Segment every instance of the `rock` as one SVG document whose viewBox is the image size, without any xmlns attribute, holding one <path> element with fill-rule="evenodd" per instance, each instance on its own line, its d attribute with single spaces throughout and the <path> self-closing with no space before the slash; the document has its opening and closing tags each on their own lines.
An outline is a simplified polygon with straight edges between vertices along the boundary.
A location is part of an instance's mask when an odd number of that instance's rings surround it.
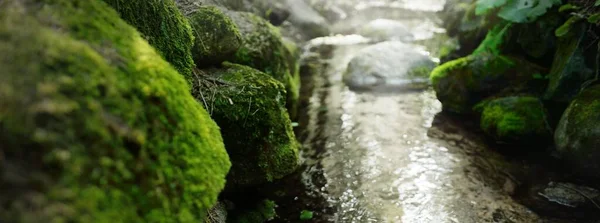
<svg viewBox="0 0 600 223">
<path fill-rule="evenodd" d="M 243 39 L 243 45 L 239 48 L 234 57 L 230 61 L 236 63 L 249 66 L 269 74 L 277 80 L 283 83 L 290 98 L 295 98 L 299 88 L 299 84 L 295 81 L 297 80 L 290 71 L 295 72 L 295 67 L 291 68 L 290 56 L 292 56 L 291 50 L 283 41 L 278 29 L 265 20 L 253 14 L 245 12 L 229 12 L 230 17 L 232 18 L 239 28 Z"/>
<path fill-rule="evenodd" d="M 518 30 L 519 34 L 517 38 L 517 42 L 524 51 L 525 53 L 534 58 L 546 59 L 546 57 L 551 56 L 555 51 L 557 40 L 554 32 L 558 27 L 564 23 L 558 12 L 549 11 L 533 23 L 529 23 L 519 24 Z M 552 60 L 546 60 L 549 62 Z"/>
<path fill-rule="evenodd" d="M 449 0 L 446 3 L 442 12 L 440 12 L 440 18 L 443 22 L 443 28 L 447 30 L 447 34 L 452 37 L 457 37 L 459 44 L 461 47 L 452 53 L 448 54 L 448 58 L 441 58 L 442 61 L 448 61 L 469 55 L 478 46 L 485 37 L 488 30 L 490 30 L 497 20 L 491 16 L 476 15 L 475 11 L 476 5 L 476 0 Z M 490 13 L 488 14 L 492 15 L 495 13 Z"/>
<path fill-rule="evenodd" d="M 236 190 L 258 185 L 279 179 L 293 172 L 298 165 L 298 145 L 292 130 L 291 122 L 285 108 L 286 93 L 283 85 L 271 77 L 257 70 L 245 66 L 227 63 L 223 63 L 224 69 L 212 69 L 203 71 L 211 76 L 208 80 L 200 80 L 200 83 L 209 83 L 202 86 L 196 86 L 194 93 L 198 100 L 203 102 L 213 118 L 221 128 L 225 145 L 233 165 L 227 177 L 227 190 Z"/>
<path fill-rule="evenodd" d="M 431 73 L 430 78 L 438 99 L 442 102 L 443 110 L 456 113 L 470 113 L 473 106 L 478 103 L 483 99 L 501 91 L 507 87 L 516 86 L 531 81 L 535 75 L 544 73 L 544 69 L 522 59 L 501 55 L 495 55 L 484 52 L 476 55 L 472 55 L 445 63 L 435 68 Z"/>
<path fill-rule="evenodd" d="M 290 11 L 290 15 L 288 19 L 293 25 L 298 27 L 309 39 L 329 35 L 329 25 L 326 19 L 324 18 L 316 11 L 302 0 L 285 0 L 287 7 Z"/>
<path fill-rule="evenodd" d="M 358 33 L 359 34 L 365 37 L 378 41 L 394 40 L 397 41 L 413 41 L 414 37 L 409 29 L 401 22 L 393 20 L 385 19 L 376 19 L 366 24 L 359 28 Z"/>
<path fill-rule="evenodd" d="M 545 94 L 545 99 L 557 102 L 567 103 L 571 101 L 579 92 L 584 83 L 594 77 L 594 70 L 589 68 L 594 66 L 594 62 L 586 63 L 586 59 L 584 55 L 585 48 L 589 46 L 586 40 L 586 34 L 588 29 L 586 23 L 577 23 L 566 36 L 559 39 L 557 49 L 549 76 L 549 84 Z"/>
<path fill-rule="evenodd" d="M 226 223 L 228 217 L 227 208 L 226 204 L 222 201 L 219 201 L 218 203 L 209 210 L 206 219 L 202 222 L 207 223 Z"/>
<path fill-rule="evenodd" d="M 103 0 L 113 7 L 120 14 L 121 18 L 137 29 L 148 42 L 170 63 L 188 80 L 191 80 L 192 72 L 194 65 L 191 51 L 193 44 L 192 30 L 189 23 L 178 9 L 173 0 Z"/>
<path fill-rule="evenodd" d="M 132 27 L 119 18 L 118 14 L 103 1 L 71 0 L 40 0 L 32 1 L 4 0 L 0 9 L 0 76 L 0 136 L 2 155 L 0 181 L 0 220 L 9 222 L 201 222 L 223 188 L 230 163 L 217 126 L 202 107 L 190 94 L 188 86 L 183 77 Z"/>
<path fill-rule="evenodd" d="M 264 200 L 252 205 L 248 205 L 248 207 L 244 207 L 238 208 L 232 212 L 232 216 L 228 220 L 229 223 L 251 223 L 268 222 L 272 220 L 276 217 L 276 209 L 275 211 L 276 205 L 274 201 L 268 200 Z"/>
<path fill-rule="evenodd" d="M 487 135 L 493 138 L 498 142 L 513 144 L 538 144 L 548 141 L 551 137 L 552 133 L 548 123 L 545 109 L 542 103 L 538 98 L 529 96 L 514 96 L 510 97 L 503 97 L 480 103 L 478 106 L 482 113 L 481 116 L 480 127 Z"/>
<path fill-rule="evenodd" d="M 556 145 L 556 149 L 562 158 L 568 162 L 575 173 L 587 177 L 600 178 L 600 164 L 598 161 L 600 158 L 600 112 L 600 85 L 595 85 L 585 90 L 578 96 L 574 99 L 563 115 L 557 127 L 554 137 L 554 141 Z"/>
<path fill-rule="evenodd" d="M 218 65 L 228 59 L 233 57 L 242 44 L 242 38 L 237 27 L 229 17 L 224 14 L 221 10 L 215 6 L 202 6 L 197 8 L 194 12 L 186 13 L 194 32 L 195 41 L 192 53 L 197 66 L 200 67 L 208 67 L 212 65 Z"/>
<path fill-rule="evenodd" d="M 393 87 L 405 89 L 423 88 L 428 85 L 428 81 L 427 77 L 430 71 L 435 67 L 435 63 L 426 55 L 415 50 L 413 46 L 397 41 L 389 41 L 370 46 L 359 51 L 355 57 L 351 60 L 344 75 L 343 80 L 349 87 L 357 89 L 369 89 L 379 87 Z"/>
<path fill-rule="evenodd" d="M 301 54 L 300 50 L 296 44 L 292 41 L 284 37 L 283 41 L 285 48 L 286 48 L 284 52 L 287 60 L 290 71 L 290 80 L 285 82 L 286 86 L 287 95 L 286 106 L 292 120 L 296 120 L 297 116 L 298 109 L 300 97 L 300 87 L 301 83 L 300 76 L 300 58 Z"/>
<path fill-rule="evenodd" d="M 574 184 L 568 183 L 564 183 L 550 182 L 546 188 L 538 194 L 552 202 L 569 207 L 575 208 L 580 207 L 587 205 L 591 206 L 593 201 L 600 201 L 600 192 L 597 190 L 589 187 L 583 186 L 579 186 Z"/>
</svg>

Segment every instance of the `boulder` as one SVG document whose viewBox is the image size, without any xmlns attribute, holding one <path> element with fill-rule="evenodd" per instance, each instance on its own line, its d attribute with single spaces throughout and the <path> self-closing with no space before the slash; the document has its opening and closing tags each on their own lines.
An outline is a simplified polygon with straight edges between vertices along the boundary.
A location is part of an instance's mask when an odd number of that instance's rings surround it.
<svg viewBox="0 0 600 223">
<path fill-rule="evenodd" d="M 110 5 L 120 14 L 121 18 L 137 29 L 148 42 L 170 63 L 188 80 L 191 80 L 192 72 L 194 65 L 191 51 L 193 44 L 192 30 L 187 20 L 178 9 L 173 0 L 103 0 Z"/>
<path fill-rule="evenodd" d="M 414 46 L 397 41 L 389 41 L 373 45 L 365 48 L 358 52 L 356 56 L 351 60 L 343 77 L 344 82 L 351 88 L 358 89 L 371 89 L 379 87 L 390 87 L 402 89 L 408 89 L 423 88 L 428 85 L 428 76 L 430 72 L 436 65 L 429 56 L 417 51 Z"/>
<path fill-rule="evenodd" d="M 38 0 L 32 1 L 4 0 L 0 9 L 0 77 L 0 148 L 2 155 L 0 162 L 0 220 L 9 222 L 201 222 L 223 188 L 230 163 L 218 128 L 203 108 L 190 94 L 186 81 L 135 29 L 119 18 L 119 14 L 102 1 L 72 0 Z"/>
<path fill-rule="evenodd" d="M 298 27 L 303 33 L 305 35 L 310 39 L 324 36 L 328 36 L 330 27 L 326 19 L 322 17 L 322 16 L 303 0 L 286 0 L 286 5 L 290 12 L 290 15 L 288 19 L 293 25 Z"/>
<path fill-rule="evenodd" d="M 195 39 L 192 51 L 193 56 L 196 63 L 197 67 L 208 67 L 213 65 L 217 65 L 233 57 L 242 44 L 242 38 L 237 27 L 230 18 L 223 13 L 222 9 L 215 6 L 200 6 L 191 12 L 187 12 L 186 14 L 192 26 Z"/>
<path fill-rule="evenodd" d="M 402 41 L 406 42 L 414 40 L 414 36 L 408 28 L 402 22 L 393 20 L 385 19 L 376 19 L 364 25 L 358 29 L 358 34 L 371 39 L 378 42 L 387 40 Z"/>
<path fill-rule="evenodd" d="M 547 121 L 547 117 L 545 109 L 542 102 L 538 98 L 529 96 L 513 96 L 511 97 L 502 97 L 483 102 L 476 106 L 481 113 L 480 127 L 486 134 L 500 143 L 529 145 L 534 144 L 540 145 L 540 142 L 545 142 L 551 138 L 552 132 Z"/>
<path fill-rule="evenodd" d="M 246 66 L 228 63 L 224 63 L 222 69 L 211 69 L 202 71 L 207 75 L 202 75 L 198 81 L 199 85 L 195 87 L 194 94 L 198 100 L 204 103 L 211 116 L 221 128 L 224 143 L 233 165 L 227 177 L 227 188 L 231 191 L 238 189 L 242 189 L 274 181 L 292 173 L 298 165 L 298 146 L 285 105 L 286 93 L 283 84 L 264 73 Z"/>
<path fill-rule="evenodd" d="M 555 102 L 566 103 L 570 102 L 580 91 L 585 82 L 594 78 L 594 70 L 590 68 L 594 66 L 594 60 L 587 61 L 584 52 L 589 45 L 587 35 L 588 26 L 584 23 L 579 23 L 574 25 L 569 33 L 558 40 L 557 48 L 549 75 L 549 84 L 545 94 L 544 98 Z"/>
<path fill-rule="evenodd" d="M 430 78 L 438 99 L 442 102 L 443 110 L 446 111 L 462 114 L 471 112 L 473 106 L 485 98 L 493 95 L 508 87 L 521 85 L 533 80 L 535 76 L 542 75 L 545 71 L 543 68 L 519 58 L 482 52 L 482 53 L 465 57 L 445 63 L 435 68 L 431 73 Z"/>
<path fill-rule="evenodd" d="M 585 90 L 578 96 L 574 99 L 563 115 L 557 127 L 554 137 L 554 141 L 558 152 L 571 166 L 574 172 L 580 175 L 588 177 L 600 178 L 600 150 L 600 111 L 600 85 L 595 85 Z"/>
</svg>

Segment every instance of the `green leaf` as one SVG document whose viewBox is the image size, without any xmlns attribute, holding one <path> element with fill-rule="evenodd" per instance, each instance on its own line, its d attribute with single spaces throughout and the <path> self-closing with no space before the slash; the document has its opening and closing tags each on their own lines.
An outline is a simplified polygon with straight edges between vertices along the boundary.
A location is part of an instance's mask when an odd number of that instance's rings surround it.
<svg viewBox="0 0 600 223">
<path fill-rule="evenodd" d="M 506 4 L 507 0 L 477 0 L 476 5 L 476 12 L 475 10 L 476 15 L 481 15 L 485 14 L 492 9 L 499 7 Z"/>
<path fill-rule="evenodd" d="M 600 0 L 597 0 L 595 4 L 595 6 L 600 6 Z"/>
<path fill-rule="evenodd" d="M 546 13 L 548 9 L 555 5 L 563 3 L 559 0 L 510 0 L 505 6 L 504 5 L 498 14 L 501 18 L 506 20 L 518 23 L 522 23 L 534 21 L 537 17 L 541 16 Z"/>
<path fill-rule="evenodd" d="M 567 34 L 571 28 L 573 24 L 574 24 L 582 19 L 581 17 L 577 16 L 573 16 L 569 18 L 565 23 L 555 30 L 555 36 L 560 37 L 561 37 Z"/>
<path fill-rule="evenodd" d="M 593 23 L 594 24 L 599 22 L 600 20 L 600 13 L 596 13 L 588 17 L 588 21 L 589 23 Z"/>
<path fill-rule="evenodd" d="M 559 9 L 559 12 L 562 12 L 575 10 L 579 9 L 579 7 L 571 4 L 564 4 L 566 5 L 562 5 Z"/>
</svg>

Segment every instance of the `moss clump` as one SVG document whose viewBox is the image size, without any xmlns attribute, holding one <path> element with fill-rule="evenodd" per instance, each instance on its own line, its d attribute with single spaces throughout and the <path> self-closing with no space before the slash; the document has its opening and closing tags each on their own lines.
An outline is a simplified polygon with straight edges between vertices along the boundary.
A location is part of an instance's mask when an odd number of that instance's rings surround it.
<svg viewBox="0 0 600 223">
<path fill-rule="evenodd" d="M 34 1 L 4 0 L 0 9 L 0 80 L 0 148 L 3 152 L 0 203 L 0 220 L 11 222 L 200 222 L 208 209 L 214 204 L 225 183 L 225 177 L 230 165 L 218 128 L 206 112 L 193 98 L 185 81 L 140 35 L 135 29 L 120 19 L 117 13 L 102 1 L 72 0 L 38 0 Z"/>
<path fill-rule="evenodd" d="M 312 211 L 304 210 L 302 212 L 301 210 L 300 216 L 300 220 L 305 221 L 311 220 L 313 217 L 313 213 Z"/>
<path fill-rule="evenodd" d="M 269 76 L 257 70 L 245 66 L 228 63 L 223 63 L 224 69 L 204 70 L 211 76 L 201 76 L 199 82 L 203 85 L 195 87 L 195 96 L 204 103 L 213 118 L 221 128 L 225 145 L 233 164 L 227 179 L 227 188 L 243 188 L 273 181 L 293 172 L 298 164 L 298 144 L 293 133 L 291 123 L 285 107 L 285 90 L 282 84 Z"/>
<path fill-rule="evenodd" d="M 507 56 L 490 54 L 490 53 L 483 52 L 476 55 L 472 55 L 452 61 L 450 61 L 434 69 L 430 75 L 430 79 L 436 92 L 438 99 L 442 102 L 444 110 L 457 113 L 469 113 L 473 105 L 479 102 L 484 98 L 492 95 L 507 87 L 527 82 L 533 79 L 533 74 L 540 73 L 544 73 L 542 68 L 521 59 Z"/>
<path fill-rule="evenodd" d="M 268 200 L 264 200 L 259 202 L 252 207 L 247 210 L 238 211 L 237 213 L 233 213 L 231 217 L 226 221 L 229 223 L 258 223 L 267 222 L 274 219 L 276 216 L 276 210 L 275 212 L 276 205 L 274 201 Z"/>
<path fill-rule="evenodd" d="M 223 13 L 220 9 L 214 6 L 201 6 L 187 16 L 189 19 L 193 29 L 195 38 L 194 46 L 192 51 L 195 62 L 198 67 L 208 67 L 212 65 L 217 65 L 226 60 L 232 58 L 242 43 L 242 39 L 237 27 L 230 18 Z"/>
<path fill-rule="evenodd" d="M 188 22 L 178 9 L 172 0 L 103 0 L 113 7 L 119 13 L 121 17 L 131 25 L 135 27 L 150 44 L 157 49 L 159 53 L 181 73 L 187 80 L 191 80 L 192 71 L 194 64 L 192 57 L 192 48 L 194 41 L 191 28 Z"/>
<path fill-rule="evenodd" d="M 554 140 L 557 150 L 562 157 L 571 164 L 574 173 L 587 177 L 600 178 L 600 164 L 598 161 L 600 158 L 600 112 L 600 85 L 595 85 L 585 90 L 574 99 L 563 115 L 558 125 L 554 136 Z"/>
<path fill-rule="evenodd" d="M 230 12 L 229 14 L 240 30 L 243 40 L 243 46 L 237 51 L 235 56 L 231 61 L 239 64 L 246 65 L 264 72 L 270 75 L 283 83 L 291 80 L 290 75 L 290 69 L 289 64 L 286 58 L 286 48 L 282 40 L 281 34 L 277 28 L 273 26 L 267 21 L 251 13 L 241 12 Z"/>
<path fill-rule="evenodd" d="M 476 106 L 482 110 L 480 126 L 485 133 L 489 136 L 500 142 L 514 144 L 539 144 L 550 139 L 551 131 L 547 121 L 545 108 L 542 103 L 538 98 L 527 96 L 514 96 L 495 99 L 485 102 Z"/>
</svg>

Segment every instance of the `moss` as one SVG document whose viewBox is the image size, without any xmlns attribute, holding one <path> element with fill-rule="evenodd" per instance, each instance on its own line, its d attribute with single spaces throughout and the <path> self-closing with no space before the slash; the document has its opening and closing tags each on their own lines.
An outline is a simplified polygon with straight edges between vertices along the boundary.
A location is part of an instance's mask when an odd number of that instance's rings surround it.
<svg viewBox="0 0 600 223">
<path fill-rule="evenodd" d="M 544 69 L 526 61 L 518 58 L 501 55 L 495 55 L 485 52 L 476 55 L 472 55 L 445 63 L 437 67 L 431 72 L 430 79 L 436 92 L 438 99 L 442 102 L 444 110 L 459 113 L 469 113 L 472 107 L 484 98 L 499 92 L 508 87 L 531 81 L 534 73 L 544 73 Z"/>
<path fill-rule="evenodd" d="M 170 63 L 188 80 L 191 80 L 192 70 L 194 64 L 191 51 L 194 41 L 191 28 L 188 22 L 178 9 L 172 0 L 103 0 L 113 7 L 120 15 L 123 19 L 136 28 L 149 43 Z"/>
<path fill-rule="evenodd" d="M 499 55 L 506 52 L 508 48 L 512 46 L 511 35 L 511 31 L 512 23 L 502 23 L 498 24 L 488 32 L 485 38 L 478 47 L 474 50 L 473 54 L 484 53 L 489 53 L 495 55 Z"/>
<path fill-rule="evenodd" d="M 286 106 L 292 120 L 296 120 L 298 110 L 300 94 L 300 87 L 301 83 L 300 76 L 300 62 L 299 64 L 300 56 L 300 51 L 295 43 L 285 38 L 283 42 L 285 47 L 285 55 L 288 65 L 290 72 L 289 80 L 285 81 L 285 86 L 287 94 Z"/>
<path fill-rule="evenodd" d="M 211 115 L 221 128 L 226 148 L 233 164 L 232 168 L 227 178 L 227 188 L 243 188 L 273 181 L 293 172 L 298 164 L 298 144 L 293 133 L 291 123 L 285 107 L 285 88 L 280 82 L 257 70 L 245 66 L 228 63 L 223 63 L 224 69 L 204 70 L 211 76 L 199 77 L 210 80 L 220 80 L 221 84 L 206 84 L 195 88 L 199 90 L 195 94 L 199 100 L 204 102 Z M 200 79 L 200 83 L 208 81 Z"/>
<path fill-rule="evenodd" d="M 243 42 L 237 27 L 230 18 L 223 13 L 220 9 L 214 6 L 203 6 L 197 8 L 197 10 L 188 15 L 191 24 L 194 32 L 195 40 L 192 51 L 195 62 L 198 67 L 208 67 L 212 65 L 217 65 L 226 60 L 233 57 Z"/>
<path fill-rule="evenodd" d="M 248 210 L 238 211 L 238 213 L 233 213 L 232 217 L 228 218 L 227 223 L 257 223 L 268 222 L 276 217 L 276 213 L 275 209 L 276 205 L 274 201 L 268 200 L 264 200 L 259 202 L 253 207 L 249 208 Z"/>
<path fill-rule="evenodd" d="M 551 131 L 546 118 L 546 112 L 542 103 L 538 98 L 527 96 L 514 96 L 494 99 L 478 106 L 482 107 L 482 112 L 480 126 L 485 133 L 500 142 L 515 144 L 539 144 L 547 141 L 551 135 Z"/>
<path fill-rule="evenodd" d="M 214 204 L 225 183 L 225 177 L 230 165 L 218 128 L 206 112 L 191 96 L 185 81 L 140 35 L 135 29 L 119 19 L 118 14 L 102 1 L 68 0 L 44 0 L 30 1 L 4 0 L 0 9 L 0 86 L 0 135 L 3 171 L 0 200 L 1 204 L 0 219 L 10 222 L 200 222 L 204 217 L 206 210 Z"/>
<path fill-rule="evenodd" d="M 312 220 L 313 216 L 313 212 L 312 211 L 304 210 L 302 212 L 301 210 L 300 216 L 300 220 L 305 221 Z"/>
</svg>

